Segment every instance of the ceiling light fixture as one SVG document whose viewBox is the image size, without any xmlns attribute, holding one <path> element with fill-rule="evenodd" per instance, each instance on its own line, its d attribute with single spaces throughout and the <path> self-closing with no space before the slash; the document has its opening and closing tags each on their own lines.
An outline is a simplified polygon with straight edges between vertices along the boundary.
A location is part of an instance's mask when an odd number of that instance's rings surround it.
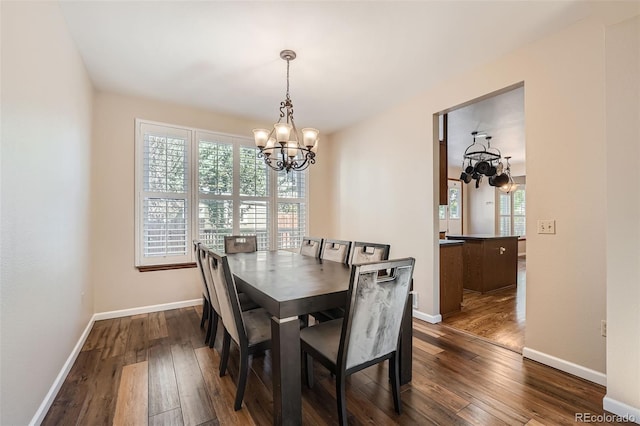
<svg viewBox="0 0 640 426">
<path fill-rule="evenodd" d="M 259 150 L 258 157 L 262 158 L 269 167 L 277 171 L 286 170 L 287 174 L 290 170 L 303 170 L 314 164 L 318 146 L 318 130 L 313 128 L 302 128 L 302 138 L 300 138 L 294 120 L 292 103 L 289 92 L 289 63 L 296 58 L 296 53 L 291 50 L 284 50 L 280 52 L 280 57 L 287 62 L 287 83 L 285 100 L 280 103 L 280 115 L 278 120 L 270 131 L 266 129 L 253 129 L 255 143 Z M 281 121 L 286 117 L 286 122 Z"/>
</svg>

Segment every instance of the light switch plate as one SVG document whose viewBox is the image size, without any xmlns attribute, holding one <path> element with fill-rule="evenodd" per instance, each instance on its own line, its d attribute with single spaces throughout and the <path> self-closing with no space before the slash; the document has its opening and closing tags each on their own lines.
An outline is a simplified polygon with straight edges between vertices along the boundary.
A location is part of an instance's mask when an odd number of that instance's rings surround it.
<svg viewBox="0 0 640 426">
<path fill-rule="evenodd" d="M 556 233 L 555 228 L 555 220 L 547 219 L 549 220 L 538 220 L 537 223 L 537 233 L 540 234 L 554 234 Z"/>
</svg>

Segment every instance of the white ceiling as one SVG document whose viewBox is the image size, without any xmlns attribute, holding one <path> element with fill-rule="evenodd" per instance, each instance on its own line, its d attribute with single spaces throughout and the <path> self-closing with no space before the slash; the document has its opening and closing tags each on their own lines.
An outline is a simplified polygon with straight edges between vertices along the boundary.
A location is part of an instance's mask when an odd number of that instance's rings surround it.
<svg viewBox="0 0 640 426">
<path fill-rule="evenodd" d="M 475 1 L 278 2 L 118 1 L 62 1 L 61 9 L 95 86 L 99 89 L 177 102 L 272 122 L 277 118 L 279 102 L 284 99 L 286 63 L 278 57 L 281 49 L 294 49 L 299 57 L 291 63 L 291 96 L 294 103 L 298 127 L 312 126 L 329 133 L 383 110 L 435 85 L 447 77 L 496 58 L 527 43 L 567 26 L 589 14 L 589 4 L 580 0 L 552 1 Z"/>
<path fill-rule="evenodd" d="M 524 86 L 515 89 L 452 111 L 448 113 L 448 139 L 448 162 L 449 166 L 461 167 L 465 149 L 474 142 L 471 132 L 476 131 L 484 133 L 492 137 L 490 147 L 499 149 L 503 157 L 511 156 L 510 164 L 518 166 L 518 172 L 525 175 L 525 137 L 524 104 Z M 486 145 L 486 140 L 479 137 L 478 141 Z"/>
</svg>

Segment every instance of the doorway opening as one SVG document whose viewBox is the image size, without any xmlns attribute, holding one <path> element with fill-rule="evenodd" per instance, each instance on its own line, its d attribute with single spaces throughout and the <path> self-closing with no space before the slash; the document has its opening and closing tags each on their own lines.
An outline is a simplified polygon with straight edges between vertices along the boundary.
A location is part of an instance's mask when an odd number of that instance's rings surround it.
<svg viewBox="0 0 640 426">
<path fill-rule="evenodd" d="M 470 334 L 520 353 L 524 345 L 526 310 L 526 173 L 524 115 L 524 83 L 520 83 L 439 113 L 440 157 L 439 231 L 440 245 L 440 312 L 443 318 L 442 324 Z"/>
</svg>

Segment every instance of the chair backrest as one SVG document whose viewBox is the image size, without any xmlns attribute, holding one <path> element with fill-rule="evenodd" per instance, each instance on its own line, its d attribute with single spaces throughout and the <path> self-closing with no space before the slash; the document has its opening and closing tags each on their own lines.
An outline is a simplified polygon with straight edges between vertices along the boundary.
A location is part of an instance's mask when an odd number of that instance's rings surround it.
<svg viewBox="0 0 640 426">
<path fill-rule="evenodd" d="M 235 235 L 231 236 L 225 236 L 224 239 L 225 253 L 229 254 L 238 253 L 248 253 L 257 251 L 257 237 L 254 235 Z"/>
<path fill-rule="evenodd" d="M 323 240 L 322 238 L 314 238 L 305 236 L 303 238 L 299 253 L 302 255 L 314 257 L 319 259 Z"/>
<path fill-rule="evenodd" d="M 213 278 L 211 272 L 210 265 L 208 261 L 208 256 L 209 248 L 204 243 L 198 242 L 196 249 L 196 260 L 198 267 L 201 271 L 202 280 L 207 291 L 207 299 L 217 314 L 220 315 L 220 308 L 215 288 L 213 282 Z M 194 241 L 194 246 L 197 244 Z"/>
<path fill-rule="evenodd" d="M 343 263 L 347 263 L 349 251 L 351 246 L 351 242 L 349 241 L 325 239 L 322 245 L 320 259 Z"/>
<path fill-rule="evenodd" d="M 213 282 L 218 299 L 220 310 L 220 315 L 227 331 L 238 345 L 247 345 L 247 337 L 237 292 L 234 279 L 229 266 L 227 257 L 209 249 L 207 257 L 213 279 Z"/>
<path fill-rule="evenodd" d="M 351 265 L 363 263 L 376 262 L 374 261 L 388 260 L 389 257 L 390 245 L 384 244 L 360 242 L 356 241 L 352 245 L 351 251 L 348 264 Z"/>
<path fill-rule="evenodd" d="M 203 258 L 200 254 L 201 251 L 205 251 L 206 256 L 206 249 L 201 249 L 202 243 L 198 240 L 193 240 L 193 245 L 194 253 L 196 256 L 196 262 L 198 269 L 200 273 L 201 281 L 203 288 L 203 294 L 209 302 L 211 298 L 206 279 L 205 274 L 205 266 L 203 262 Z"/>
<path fill-rule="evenodd" d="M 412 257 L 398 260 L 384 261 L 352 266 L 351 278 L 338 355 L 338 367 L 347 370 L 357 367 L 390 354 L 398 349 L 403 314 L 406 308 L 415 261 Z M 388 271 L 380 276 L 379 271 Z"/>
</svg>

